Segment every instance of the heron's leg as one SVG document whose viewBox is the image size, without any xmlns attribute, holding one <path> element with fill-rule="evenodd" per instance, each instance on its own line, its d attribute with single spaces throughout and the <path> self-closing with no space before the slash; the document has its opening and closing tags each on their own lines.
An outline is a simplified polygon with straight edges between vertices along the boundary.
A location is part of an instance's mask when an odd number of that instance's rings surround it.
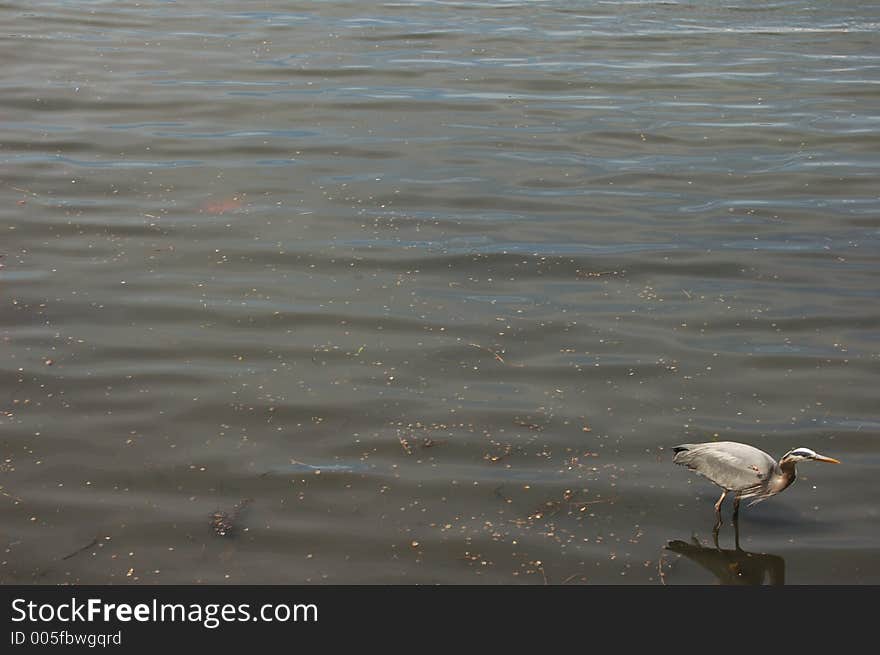
<svg viewBox="0 0 880 655">
<path fill-rule="evenodd" d="M 733 518 L 733 522 L 735 538 L 735 548 L 737 551 L 741 551 L 739 535 L 739 522 L 738 515 L 734 514 Z"/>
<path fill-rule="evenodd" d="M 715 509 L 716 513 L 720 515 L 721 509 L 722 504 L 728 492 L 727 490 L 724 490 L 721 496 L 715 505 Z"/>
<path fill-rule="evenodd" d="M 734 518 L 738 518 L 739 509 L 740 501 L 740 496 L 738 495 L 734 498 L 733 515 Z"/>
<path fill-rule="evenodd" d="M 716 522 L 714 528 L 713 528 L 717 543 L 717 534 L 722 524 L 721 513 L 721 506 L 728 492 L 725 490 L 715 505 L 716 517 Z"/>
</svg>

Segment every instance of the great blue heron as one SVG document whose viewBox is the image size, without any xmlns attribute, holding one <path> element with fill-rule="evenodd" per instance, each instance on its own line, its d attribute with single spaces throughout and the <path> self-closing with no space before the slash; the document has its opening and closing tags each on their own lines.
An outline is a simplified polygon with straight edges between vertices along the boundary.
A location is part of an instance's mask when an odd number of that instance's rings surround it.
<svg viewBox="0 0 880 655">
<path fill-rule="evenodd" d="M 754 498 L 750 506 L 782 491 L 792 484 L 796 477 L 796 462 L 809 460 L 839 464 L 838 460 L 817 453 L 811 449 L 800 447 L 786 453 L 778 463 L 767 453 L 750 445 L 734 442 L 712 442 L 696 444 L 684 444 L 674 447 L 674 463 L 686 466 L 707 478 L 724 490 L 715 507 L 719 523 L 721 506 L 728 493 L 734 492 L 734 516 L 738 515 L 740 499 Z"/>
</svg>

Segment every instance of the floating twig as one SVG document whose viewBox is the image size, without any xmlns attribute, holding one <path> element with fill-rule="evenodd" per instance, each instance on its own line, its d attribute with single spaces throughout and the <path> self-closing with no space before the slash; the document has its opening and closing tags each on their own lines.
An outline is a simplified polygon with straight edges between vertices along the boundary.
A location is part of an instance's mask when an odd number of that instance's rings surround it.
<svg viewBox="0 0 880 655">
<path fill-rule="evenodd" d="M 579 511 L 584 511 L 588 506 L 596 504 L 602 504 L 612 502 L 618 499 L 616 497 L 611 497 L 611 498 L 588 501 L 571 501 L 569 504 L 572 506 L 577 506 Z"/>
<path fill-rule="evenodd" d="M 502 363 L 506 363 L 505 362 L 504 358 L 495 351 L 485 346 L 479 344 L 473 343 L 469 343 L 468 345 L 484 350 L 488 352 L 493 355 L 496 360 Z"/>
<path fill-rule="evenodd" d="M 99 537 L 95 537 L 91 542 L 80 548 L 61 558 L 61 560 L 66 560 L 70 559 L 79 554 L 89 549 L 98 544 L 100 540 Z"/>
<path fill-rule="evenodd" d="M 544 428 L 544 426 L 539 424 L 533 423 L 517 418 L 514 420 L 514 424 L 518 426 L 527 428 L 534 431 L 542 431 Z"/>
<path fill-rule="evenodd" d="M 576 276 L 581 279 L 590 278 L 598 278 L 608 276 L 621 276 L 625 274 L 626 270 L 618 271 L 614 270 L 594 271 L 586 271 L 578 270 L 576 272 Z"/>
</svg>

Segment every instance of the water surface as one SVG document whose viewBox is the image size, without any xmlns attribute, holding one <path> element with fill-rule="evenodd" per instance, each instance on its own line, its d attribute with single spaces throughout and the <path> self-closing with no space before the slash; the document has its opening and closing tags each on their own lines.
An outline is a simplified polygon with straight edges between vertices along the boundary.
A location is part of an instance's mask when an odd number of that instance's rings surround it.
<svg viewBox="0 0 880 655">
<path fill-rule="evenodd" d="M 360 2 L 46 1 L 0 4 L 0 445 L 0 583 L 664 583 L 769 582 L 751 573 L 720 579 L 698 560 L 712 544 L 714 486 L 671 464 L 671 446 L 687 441 L 744 440 L 775 455 L 803 445 L 845 461 L 843 466 L 804 465 L 786 494 L 743 512 L 739 544 L 791 583 L 880 583 L 878 510 L 880 198 L 876 187 L 880 166 L 880 5 L 861 2 Z M 734 535 L 725 525 L 718 548 L 735 558 Z M 217 534 L 217 514 L 235 521 L 229 534 Z"/>
</svg>

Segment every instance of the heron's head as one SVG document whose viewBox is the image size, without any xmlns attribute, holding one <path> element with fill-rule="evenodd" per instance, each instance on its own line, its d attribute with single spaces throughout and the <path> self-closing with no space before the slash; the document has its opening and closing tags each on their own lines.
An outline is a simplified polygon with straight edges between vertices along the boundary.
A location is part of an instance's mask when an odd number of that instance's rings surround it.
<svg viewBox="0 0 880 655">
<path fill-rule="evenodd" d="M 837 464 L 841 464 L 839 460 L 819 454 L 808 448 L 800 447 L 790 451 L 784 455 L 780 463 L 786 461 L 794 463 L 809 460 Z"/>
</svg>

